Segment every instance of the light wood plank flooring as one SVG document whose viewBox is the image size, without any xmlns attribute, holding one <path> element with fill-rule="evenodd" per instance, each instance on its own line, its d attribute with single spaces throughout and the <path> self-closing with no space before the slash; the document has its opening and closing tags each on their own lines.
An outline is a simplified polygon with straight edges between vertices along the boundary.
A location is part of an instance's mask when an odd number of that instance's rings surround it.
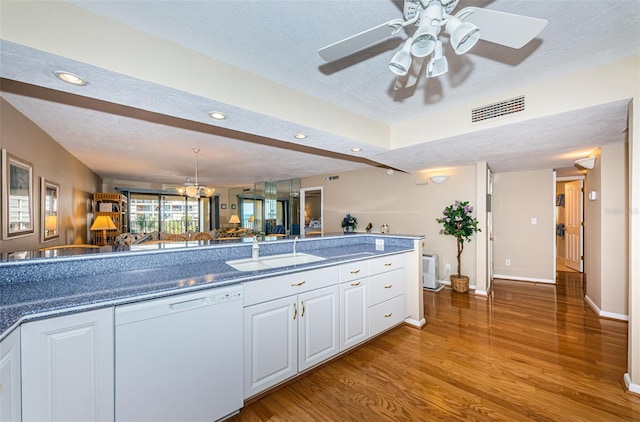
<svg viewBox="0 0 640 422">
<path fill-rule="evenodd" d="M 401 326 L 377 338 L 349 354 L 322 367 L 248 405 L 229 421 L 564 421 L 640 421 L 640 397 L 624 391 L 622 376 L 626 372 L 627 350 L 627 323 L 598 318 L 583 301 L 583 273 L 559 273 L 557 286 L 497 280 L 489 298 L 456 293 L 447 288 L 437 293 L 424 291 L 426 324 L 423 330 Z"/>
</svg>

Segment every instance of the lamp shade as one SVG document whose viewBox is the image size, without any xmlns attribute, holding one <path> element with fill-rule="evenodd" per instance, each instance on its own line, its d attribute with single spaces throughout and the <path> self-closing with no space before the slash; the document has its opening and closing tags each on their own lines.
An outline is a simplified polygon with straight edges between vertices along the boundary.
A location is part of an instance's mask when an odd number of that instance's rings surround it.
<svg viewBox="0 0 640 422">
<path fill-rule="evenodd" d="M 400 76 L 403 76 L 407 74 L 411 65 L 412 61 L 412 57 L 410 52 L 411 44 L 413 39 L 409 38 L 405 43 L 400 51 L 396 52 L 389 63 L 389 69 L 394 73 Z"/>
<path fill-rule="evenodd" d="M 90 229 L 91 231 L 100 230 L 113 230 L 117 228 L 113 221 L 111 217 L 107 216 L 101 216 L 96 217 Z"/>
<path fill-rule="evenodd" d="M 451 17 L 446 25 L 446 30 L 450 35 L 450 43 L 457 55 L 463 54 L 470 50 L 476 44 L 480 37 L 480 29 L 470 22 L 461 22 L 457 17 Z"/>
<path fill-rule="evenodd" d="M 48 231 L 56 231 L 57 229 L 57 216 L 55 215 L 50 215 L 45 218 L 45 230 Z"/>
<path fill-rule="evenodd" d="M 412 38 L 411 49 L 411 54 L 416 57 L 424 57 L 432 53 L 436 46 L 440 29 L 440 22 L 442 21 L 443 15 L 442 5 L 437 2 L 433 2 L 426 8 L 422 14 L 419 27 L 415 32 Z"/>
<path fill-rule="evenodd" d="M 235 214 L 230 217 L 229 223 L 236 224 L 240 223 L 240 221 L 238 215 Z"/>
<path fill-rule="evenodd" d="M 252 214 L 249 218 L 249 222 L 253 223 L 254 221 L 254 215 Z"/>
</svg>

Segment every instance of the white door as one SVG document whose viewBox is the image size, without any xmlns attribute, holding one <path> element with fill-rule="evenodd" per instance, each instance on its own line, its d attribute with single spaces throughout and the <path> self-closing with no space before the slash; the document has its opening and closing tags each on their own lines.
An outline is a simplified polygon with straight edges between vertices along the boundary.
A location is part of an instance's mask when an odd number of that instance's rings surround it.
<svg viewBox="0 0 640 422">
<path fill-rule="evenodd" d="M 583 180 L 576 181 L 565 183 L 565 240 L 566 264 L 568 267 L 581 272 L 583 271 L 583 228 L 582 224 L 583 220 Z"/>
<path fill-rule="evenodd" d="M 19 327 L 0 342 L 0 422 L 21 421 L 21 390 L 20 359 L 20 328 Z"/>
<path fill-rule="evenodd" d="M 297 325 L 299 315 L 296 295 L 283 298 L 247 307 L 244 310 L 244 397 L 248 398 L 297 374 L 297 347 L 298 342 Z"/>
<path fill-rule="evenodd" d="M 23 403 L 22 422 L 63 421 L 67 422 L 114 421 L 114 372 L 113 311 L 109 308 L 24 323 L 21 328 L 22 344 L 22 373 Z"/>
<path fill-rule="evenodd" d="M 298 297 L 300 316 L 298 324 L 299 341 L 298 362 L 298 370 L 303 371 L 325 360 L 338 353 L 339 349 L 338 300 L 338 286 L 336 285 L 301 294 Z"/>
<path fill-rule="evenodd" d="M 360 343 L 368 338 L 368 296 L 366 279 L 360 279 L 344 283 L 340 285 L 340 307 L 339 311 L 340 317 L 340 352 Z"/>
</svg>

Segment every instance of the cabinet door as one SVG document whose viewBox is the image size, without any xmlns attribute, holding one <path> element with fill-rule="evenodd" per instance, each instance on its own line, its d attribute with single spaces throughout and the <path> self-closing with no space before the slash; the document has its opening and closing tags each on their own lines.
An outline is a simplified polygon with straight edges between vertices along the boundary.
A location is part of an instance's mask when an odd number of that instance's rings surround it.
<svg viewBox="0 0 640 422">
<path fill-rule="evenodd" d="M 338 299 L 338 286 L 331 286 L 298 295 L 298 300 L 300 312 L 300 319 L 298 323 L 299 346 L 298 355 L 298 370 L 303 371 L 337 354 L 339 350 Z"/>
<path fill-rule="evenodd" d="M 367 339 L 368 337 L 368 295 L 366 278 L 345 283 L 340 285 L 340 351 L 343 351 Z"/>
<path fill-rule="evenodd" d="M 21 420 L 21 389 L 20 366 L 20 328 L 18 328 L 0 342 L 0 422 L 12 422 Z"/>
<path fill-rule="evenodd" d="M 36 421 L 63 421 L 67 422 L 114 421 L 113 310 L 109 308 L 31 322 L 21 325 L 22 351 L 23 422 Z"/>
<path fill-rule="evenodd" d="M 246 399 L 295 375 L 297 371 L 297 346 L 298 342 L 297 329 L 299 314 L 296 295 L 287 297 L 247 307 L 244 310 L 244 395 Z"/>
</svg>

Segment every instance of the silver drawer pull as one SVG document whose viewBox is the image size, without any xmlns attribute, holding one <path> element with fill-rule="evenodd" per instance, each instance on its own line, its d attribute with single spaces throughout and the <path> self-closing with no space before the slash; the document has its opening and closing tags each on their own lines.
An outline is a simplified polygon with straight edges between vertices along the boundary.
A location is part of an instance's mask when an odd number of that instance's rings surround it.
<svg viewBox="0 0 640 422">
<path fill-rule="evenodd" d="M 305 284 L 306 282 L 307 281 L 303 281 L 296 283 L 292 283 L 291 286 L 294 287 L 301 286 Z"/>
<path fill-rule="evenodd" d="M 357 274 L 361 271 L 359 268 L 358 270 L 350 271 L 351 274 Z"/>
<path fill-rule="evenodd" d="M 360 282 L 355 282 L 357 283 L 353 283 L 350 285 L 356 287 L 354 286 L 358 286 L 362 283 Z"/>
<path fill-rule="evenodd" d="M 392 313 L 387 313 L 389 314 L 385 314 L 384 317 L 387 318 L 392 316 Z"/>
<path fill-rule="evenodd" d="M 387 285 L 383 287 L 386 289 L 392 288 L 392 286 L 394 285 Z"/>
<path fill-rule="evenodd" d="M 383 265 L 388 267 L 394 265 L 391 263 L 386 263 Z"/>
</svg>

